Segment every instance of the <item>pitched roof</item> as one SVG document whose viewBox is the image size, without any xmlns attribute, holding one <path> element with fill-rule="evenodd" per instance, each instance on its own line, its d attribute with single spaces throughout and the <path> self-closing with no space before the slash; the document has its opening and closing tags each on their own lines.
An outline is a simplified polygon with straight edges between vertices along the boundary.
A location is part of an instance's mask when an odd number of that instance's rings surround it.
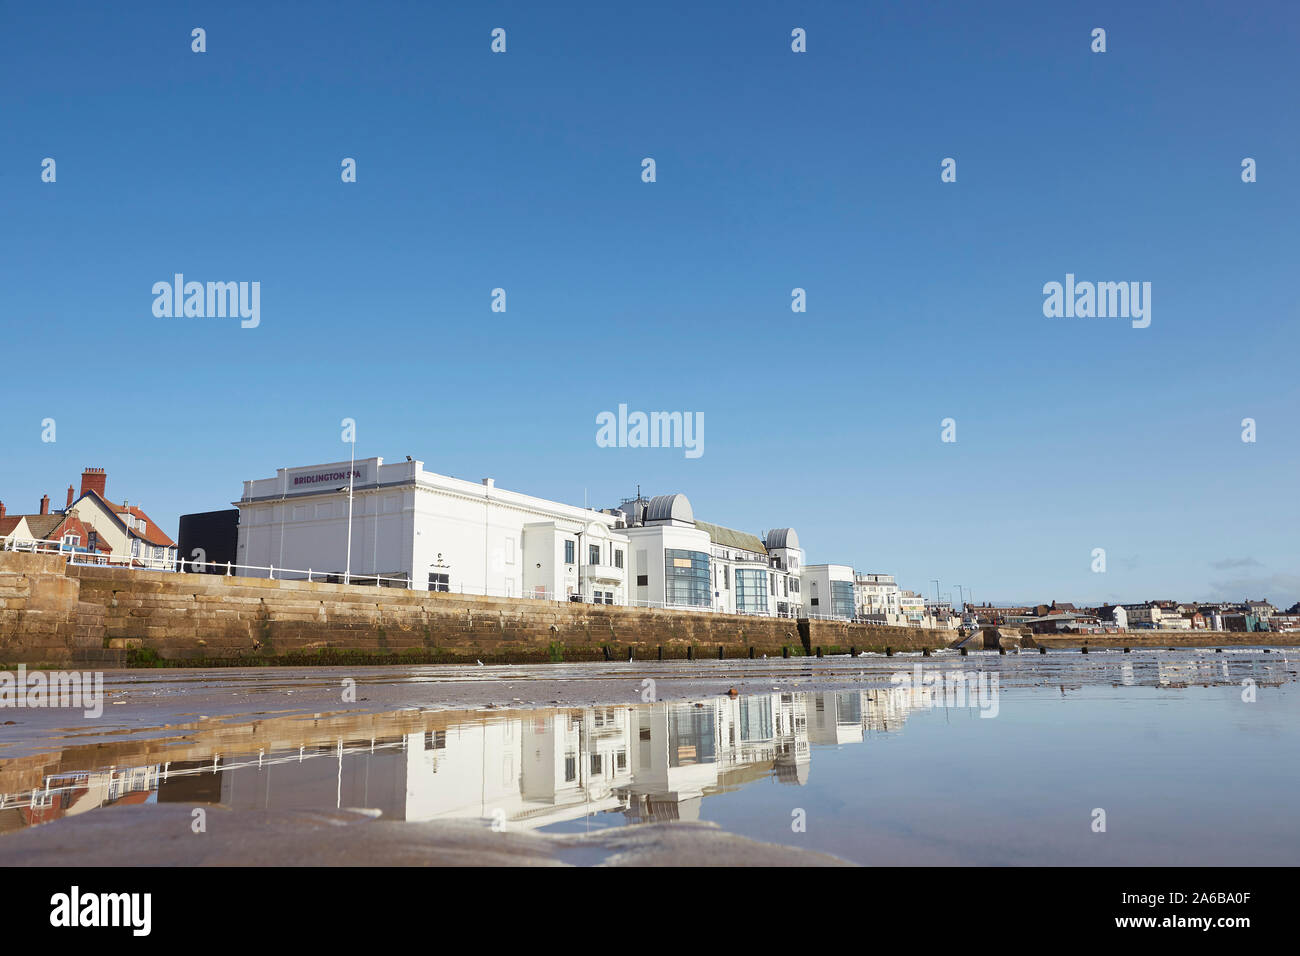
<svg viewBox="0 0 1300 956">
<path fill-rule="evenodd" d="M 696 520 L 695 524 L 697 528 L 707 531 L 713 543 L 726 547 L 731 547 L 767 555 L 767 550 L 763 542 L 755 535 Z"/>
<path fill-rule="evenodd" d="M 175 542 L 161 530 L 151 518 L 138 507 L 131 506 L 127 509 L 132 516 L 145 522 L 145 529 L 143 533 L 137 531 L 133 533 L 152 544 L 171 547 L 175 546 Z M 115 513 L 119 513 L 115 508 Z"/>
<path fill-rule="evenodd" d="M 171 547 L 175 546 L 175 542 L 166 535 L 147 514 L 137 507 L 129 505 L 124 512 L 122 504 L 115 504 L 94 489 L 90 489 L 73 503 L 73 507 L 84 498 L 92 497 L 99 502 L 121 522 L 123 514 L 128 513 L 135 518 L 142 520 L 145 524 L 145 531 L 131 530 L 130 534 L 154 545 Z"/>
<path fill-rule="evenodd" d="M 34 538 L 38 540 L 48 540 L 51 533 L 63 522 L 64 516 L 61 512 L 42 515 L 26 515 L 27 524 Z"/>
</svg>

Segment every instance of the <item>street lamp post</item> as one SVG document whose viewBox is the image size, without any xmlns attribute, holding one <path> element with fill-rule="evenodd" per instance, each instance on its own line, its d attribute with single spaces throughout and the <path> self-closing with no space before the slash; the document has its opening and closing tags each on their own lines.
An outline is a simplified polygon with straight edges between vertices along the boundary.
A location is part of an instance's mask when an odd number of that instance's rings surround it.
<svg viewBox="0 0 1300 956">
<path fill-rule="evenodd" d="M 351 551 L 354 487 L 355 465 L 355 435 L 350 442 L 352 448 L 349 472 L 348 499 L 347 544 L 347 551 L 345 563 L 345 585 L 350 583 L 350 569 Z"/>
<path fill-rule="evenodd" d="M 585 530 L 578 530 L 575 534 L 577 541 L 575 560 L 577 579 L 577 591 L 580 602 L 585 603 L 585 591 L 583 586 L 582 573 L 582 537 Z"/>
</svg>

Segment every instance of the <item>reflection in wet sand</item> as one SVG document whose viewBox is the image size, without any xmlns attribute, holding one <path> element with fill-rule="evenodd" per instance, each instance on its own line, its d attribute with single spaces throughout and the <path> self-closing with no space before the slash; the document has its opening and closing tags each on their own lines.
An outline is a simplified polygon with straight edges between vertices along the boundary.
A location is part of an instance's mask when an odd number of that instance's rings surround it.
<svg viewBox="0 0 1300 956">
<path fill-rule="evenodd" d="M 779 666 L 755 662 L 745 676 L 753 683 L 785 679 L 854 682 L 858 689 L 755 693 L 647 703 L 509 710 L 401 710 L 200 718 L 134 730 L 68 730 L 37 752 L 0 760 L 0 834 L 102 809 L 133 804 L 223 805 L 237 812 L 366 808 L 391 821 L 487 821 L 498 830 L 572 833 L 652 822 L 710 820 L 751 838 L 808 847 L 860 862 L 1013 862 L 1078 860 L 1131 863 L 1157 852 L 1178 863 L 1187 833 L 1203 833 L 1207 820 L 1228 821 L 1220 846 L 1195 850 L 1194 860 L 1263 852 L 1288 861 L 1297 834 L 1257 813 L 1241 816 L 1213 781 L 1234 773 L 1265 792 L 1291 792 L 1295 765 L 1274 759 L 1294 742 L 1295 663 L 1264 654 L 1127 655 L 1118 652 L 1068 655 L 808 662 Z M 1097 791 L 1108 792 L 1120 819 L 1146 819 L 1147 840 L 1098 841 L 1073 818 L 1097 804 Z M 790 836 L 791 807 L 817 807 L 818 835 Z M 962 682 L 1012 694 L 1000 706 L 975 693 L 954 709 L 951 689 Z M 1272 688 L 1266 702 L 1245 704 L 1247 687 Z M 640 687 L 640 673 L 630 671 L 622 684 Z"/>
<path fill-rule="evenodd" d="M 878 689 L 825 693 L 779 693 L 702 701 L 483 714 L 431 713 L 269 719 L 248 727 L 219 725 L 175 741 L 74 748 L 0 764 L 0 832 L 45 823 L 101 807 L 141 803 L 223 804 L 234 809 L 373 808 L 389 819 L 417 821 L 480 817 L 516 828 L 537 828 L 602 813 L 621 814 L 618 823 L 698 819 L 701 798 L 765 778 L 800 786 L 808 781 L 812 744 L 860 743 L 869 735 L 901 728 L 909 706 L 898 694 Z M 100 756 L 126 764 L 86 766 Z M 241 752 L 255 737 L 269 745 Z M 130 749 L 148 750 L 132 759 Z"/>
</svg>

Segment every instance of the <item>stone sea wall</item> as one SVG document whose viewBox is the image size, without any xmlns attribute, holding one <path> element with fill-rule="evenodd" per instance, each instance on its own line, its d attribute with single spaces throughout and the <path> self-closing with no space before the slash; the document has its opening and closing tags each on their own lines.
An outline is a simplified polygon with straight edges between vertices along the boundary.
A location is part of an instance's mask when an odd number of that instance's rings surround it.
<svg viewBox="0 0 1300 956">
<path fill-rule="evenodd" d="M 941 648 L 952 640 L 952 633 L 851 624 L 410 591 L 401 589 L 65 565 L 58 556 L 24 555 L 0 552 L 0 663 L 88 661 L 203 663 L 348 663 L 410 660 L 487 662 L 569 660 L 669 659 L 829 654 L 860 650 Z"/>
</svg>

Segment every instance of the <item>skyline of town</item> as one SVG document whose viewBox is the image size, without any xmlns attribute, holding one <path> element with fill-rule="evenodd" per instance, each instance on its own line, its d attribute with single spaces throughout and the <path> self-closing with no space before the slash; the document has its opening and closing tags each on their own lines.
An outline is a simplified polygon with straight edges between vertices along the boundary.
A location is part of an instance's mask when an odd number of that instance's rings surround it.
<svg viewBox="0 0 1300 956">
<path fill-rule="evenodd" d="M 1107 628 L 1115 607 L 1147 610 L 1132 616 L 1133 623 L 1120 619 L 1120 627 L 1154 626 L 1163 606 L 1167 621 L 1172 619 L 1180 628 L 1255 629 L 1255 622 L 1242 628 L 1226 627 L 1216 614 L 1214 624 L 1207 624 L 1198 611 L 1204 609 L 1231 613 L 1233 618 L 1249 616 L 1266 623 L 1273 615 L 1275 628 L 1296 629 L 1294 617 L 1300 613 L 1300 599 L 1288 609 L 1285 601 L 1271 602 L 1268 595 L 1238 595 L 1231 598 L 1206 599 L 1194 596 L 1186 602 L 1165 598 L 1124 599 L 1080 604 L 1055 599 L 1012 601 L 976 596 L 966 584 L 951 584 L 956 594 L 941 580 L 930 579 L 934 589 L 931 593 L 911 582 L 897 583 L 897 576 L 884 568 L 809 561 L 793 528 L 762 530 L 762 538 L 744 530 L 733 529 L 696 519 L 689 500 L 680 493 L 650 497 L 624 498 L 616 508 L 585 505 L 581 508 L 548 502 L 505 489 L 496 490 L 495 479 L 484 479 L 481 483 L 467 486 L 477 493 L 481 485 L 486 505 L 494 494 L 502 494 L 529 509 L 535 501 L 544 509 L 537 514 L 546 516 L 549 506 L 560 509 L 556 514 L 587 515 L 600 518 L 614 530 L 605 545 L 590 544 L 592 564 L 610 564 L 604 583 L 583 581 L 581 534 L 570 541 L 563 559 L 576 566 L 577 575 L 567 579 L 570 599 L 579 594 L 598 603 L 647 603 L 648 591 L 637 589 L 641 602 L 632 600 L 633 590 L 627 569 L 631 568 L 631 555 L 624 556 L 630 540 L 619 530 L 646 524 L 690 525 L 690 531 L 674 531 L 676 544 L 689 546 L 691 542 L 681 535 L 703 534 L 710 579 L 708 586 L 714 595 L 704 610 L 738 613 L 771 613 L 781 616 L 848 616 L 877 623 L 927 627 L 956 628 L 984 624 L 1036 623 L 1059 613 L 1069 614 L 1071 628 Z M 340 572 L 343 568 L 329 565 L 329 555 L 340 550 L 334 541 L 344 514 L 342 502 L 330 503 L 324 532 L 308 527 L 320 523 L 322 505 L 310 505 L 311 514 L 296 515 L 302 508 L 294 508 L 295 518 L 307 518 L 307 549 L 306 553 L 298 549 L 299 559 L 285 564 L 284 532 L 275 527 L 289 528 L 289 512 L 280 510 L 292 485 L 296 500 L 333 502 L 339 491 L 355 487 L 359 494 L 393 488 L 405 479 L 412 489 L 431 480 L 451 480 L 453 489 L 461 480 L 424 470 L 422 462 L 410 459 L 394 473 L 394 465 L 382 465 L 382 458 L 328 462 L 291 469 L 280 469 L 275 478 L 244 482 L 244 492 L 234 503 L 238 508 L 191 513 L 185 520 L 228 520 L 232 546 L 237 531 L 238 546 L 228 553 L 219 543 L 220 536 L 209 527 L 200 531 L 192 523 L 187 544 L 184 529 L 172 537 L 139 506 L 123 496 L 119 506 L 107 492 L 108 476 L 104 468 L 87 467 L 80 476 L 80 490 L 74 482 L 66 488 L 66 501 L 59 506 L 48 493 L 43 495 L 37 511 L 25 512 L 12 508 L 0 497 L 0 541 L 6 549 L 51 545 L 84 552 L 87 560 L 112 563 L 126 560 L 145 568 L 177 570 L 178 558 L 187 561 L 199 554 L 219 565 L 228 558 L 234 562 L 234 573 L 260 575 L 279 566 L 281 576 L 295 576 L 295 565 L 313 564 L 319 577 Z M 469 588 L 470 593 L 495 593 L 506 596 L 561 598 L 566 579 L 562 576 L 550 578 L 549 583 L 525 587 L 527 574 L 502 590 L 492 591 L 487 573 L 488 551 L 474 559 L 483 562 L 484 578 Z M 272 524 L 261 533 L 279 537 L 278 563 L 268 555 L 261 566 L 244 548 L 267 519 Z M 413 501 L 403 507 L 399 499 L 389 496 L 374 517 L 372 547 L 378 546 L 380 516 L 389 513 L 384 519 L 390 529 L 384 534 L 392 538 L 397 526 L 392 511 L 413 511 Z M 406 587 L 424 587 L 424 582 L 410 582 L 411 568 L 404 572 L 373 566 L 367 569 L 359 559 L 354 572 L 356 581 L 368 576 L 372 583 L 382 581 L 377 575 L 403 573 L 408 576 Z M 359 508 L 355 523 L 363 526 L 354 542 L 352 535 L 354 519 L 350 509 L 347 513 L 347 541 L 353 544 L 353 555 L 366 550 L 364 525 L 366 508 Z M 762 580 L 755 579 L 748 587 L 761 585 L 758 595 L 762 605 L 742 606 L 742 575 L 762 573 Z M 443 573 L 437 577 L 443 583 L 435 587 L 433 574 L 428 581 L 429 590 L 466 590 L 464 578 Z M 448 522 L 461 520 L 445 515 L 428 529 L 438 537 L 438 547 L 451 547 Z M 567 525 L 553 525 L 549 535 L 557 535 L 546 547 L 554 555 Z M 510 550 L 526 548 L 526 538 L 517 535 L 508 542 Z M 724 590 L 732 590 L 732 576 L 735 580 L 736 595 L 728 595 L 730 602 L 715 603 Z M 492 560 L 502 571 L 506 561 L 504 551 L 497 549 Z M 437 554 L 437 570 L 451 572 L 452 565 L 444 562 L 442 552 Z M 799 592 L 801 579 L 806 590 L 811 585 L 810 608 Z M 845 581 L 845 596 L 831 593 L 837 586 L 833 580 Z M 638 571 L 646 571 L 644 552 L 638 552 Z M 259 514 L 259 500 L 277 512 Z M 524 525 L 533 528 L 534 542 L 532 550 L 537 553 L 536 537 L 539 525 Z M 767 576 L 771 576 L 771 607 L 767 598 Z M 818 606 L 817 582 L 821 582 L 822 600 Z M 660 512 L 655 520 L 645 521 L 656 508 Z M 202 545 L 200 551 L 190 553 L 194 544 Z M 764 571 L 742 570 L 760 565 Z M 412 519 L 418 526 L 420 519 L 417 514 Z M 389 476 L 381 481 L 381 470 Z"/>
</svg>

